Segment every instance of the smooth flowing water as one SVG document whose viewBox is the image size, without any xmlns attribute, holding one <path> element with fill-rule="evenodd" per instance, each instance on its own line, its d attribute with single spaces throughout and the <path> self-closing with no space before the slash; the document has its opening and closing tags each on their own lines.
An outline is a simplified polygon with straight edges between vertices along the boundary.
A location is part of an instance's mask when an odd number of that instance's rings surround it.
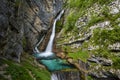
<svg viewBox="0 0 120 80">
<path fill-rule="evenodd" d="M 70 71 L 60 71 L 58 70 L 68 69 L 72 68 L 71 69 L 75 68 L 75 66 L 66 62 L 66 61 L 59 58 L 55 55 L 56 54 L 52 52 L 54 39 L 55 37 L 55 31 L 56 23 L 61 17 L 64 12 L 64 10 L 62 10 L 56 18 L 55 18 L 52 29 L 52 33 L 51 33 L 49 41 L 46 48 L 44 52 L 39 51 L 38 47 L 43 40 L 44 39 L 44 35 L 42 38 L 37 44 L 34 49 L 33 52 L 34 50 L 34 54 L 33 54 L 37 59 L 39 63 L 44 65 L 51 73 L 52 71 L 51 80 L 81 80 L 80 74 L 78 70 L 78 72 Z M 54 73 L 57 72 L 59 73 Z"/>
<path fill-rule="evenodd" d="M 33 55 L 37 58 L 41 59 L 45 58 L 48 59 L 49 58 L 50 59 L 55 57 L 55 55 L 52 51 L 53 43 L 55 35 L 55 31 L 56 23 L 61 17 L 64 12 L 64 10 L 62 10 L 59 15 L 55 18 L 53 25 L 52 33 L 51 34 L 50 39 L 47 46 L 46 50 L 44 52 L 40 52 L 37 47 L 38 47 L 41 42 L 42 41 L 44 37 L 41 39 L 35 47 L 34 52 L 35 54 Z"/>
<path fill-rule="evenodd" d="M 69 64 L 63 60 L 59 58 L 55 55 L 56 54 L 52 52 L 53 43 L 55 35 L 55 31 L 56 23 L 61 17 L 64 12 L 64 11 L 63 9 L 55 19 L 53 25 L 52 33 L 51 34 L 50 39 L 47 46 L 45 51 L 44 52 L 40 52 L 38 49 L 38 47 L 43 39 L 44 39 L 44 37 L 41 39 L 35 47 L 34 50 L 34 55 L 38 60 L 41 64 L 45 65 L 48 70 L 51 71 L 62 70 L 63 69 L 72 68 L 74 67 L 70 64 Z"/>
<path fill-rule="evenodd" d="M 53 26 L 52 33 L 50 37 L 50 39 L 48 43 L 47 47 L 45 51 L 50 52 L 52 51 L 52 48 L 55 35 L 55 31 L 56 23 L 61 17 L 64 12 L 64 11 L 63 9 L 54 21 Z"/>
<path fill-rule="evenodd" d="M 74 68 L 74 66 L 59 58 L 55 55 L 56 54 L 52 52 L 54 38 L 55 36 L 55 31 L 56 23 L 61 17 L 64 12 L 64 11 L 63 9 L 55 19 L 53 25 L 52 32 L 47 46 L 44 52 L 40 52 L 38 49 L 38 47 L 44 38 L 44 35 L 42 38 L 35 47 L 33 51 L 34 51 L 34 54 L 33 55 L 37 58 L 38 62 L 44 65 L 44 67 L 45 65 L 47 69 L 51 72 L 61 70 L 70 68 Z M 57 76 L 54 74 L 51 75 L 51 80 L 59 80 Z"/>
<path fill-rule="evenodd" d="M 58 80 L 58 79 L 57 75 L 53 73 L 51 76 L 51 80 Z"/>
</svg>

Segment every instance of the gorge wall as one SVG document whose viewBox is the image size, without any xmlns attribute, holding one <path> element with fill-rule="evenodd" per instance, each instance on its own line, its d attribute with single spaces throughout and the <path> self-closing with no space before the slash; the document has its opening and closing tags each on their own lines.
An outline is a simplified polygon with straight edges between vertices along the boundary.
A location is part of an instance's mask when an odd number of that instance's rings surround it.
<svg viewBox="0 0 120 80">
<path fill-rule="evenodd" d="M 56 37 L 56 48 L 58 48 L 62 50 L 68 57 L 72 57 L 76 63 L 79 59 L 80 60 L 88 64 L 87 67 L 89 64 L 88 76 L 88 80 L 119 80 L 120 78 L 120 35 L 120 0 L 97 0 L 99 1 L 91 0 L 66 0 L 65 7 L 65 13 L 61 21 L 57 22 L 58 26 L 56 31 L 58 35 Z M 50 75 L 51 75 L 46 69 L 44 66 L 37 63 L 33 56 L 27 54 L 31 54 L 33 49 L 37 42 L 41 39 L 43 35 L 47 35 L 45 39 L 42 44 L 43 44 L 43 48 L 41 49 L 44 49 L 45 45 L 47 45 L 46 41 L 49 39 L 50 31 L 53 20 L 62 8 L 64 1 L 65 0 L 0 0 L 0 79 L 5 80 L 22 80 L 26 79 L 33 80 L 50 80 Z M 63 71 L 59 71 L 54 73 L 55 74 L 59 77 L 59 79 L 63 78 L 68 79 L 76 79 L 80 80 L 80 73 L 76 71 L 68 71 L 70 72 Z M 20 63 L 16 63 L 8 60 L 11 59 L 17 62 L 22 62 Z M 67 78 L 68 75 L 72 77 Z M 65 77 L 63 76 L 66 75 Z"/>
<path fill-rule="evenodd" d="M 1 0 L 0 3 L 0 55 L 1 55 L 7 58 L 12 59 L 16 61 L 20 62 L 20 55 L 25 51 L 29 51 L 27 52 L 32 53 L 33 48 L 38 41 L 44 33 L 45 35 L 47 31 L 51 27 L 54 18 L 57 14 L 62 8 L 63 2 L 63 0 L 42 0 L 44 1 L 40 0 Z"/>
<path fill-rule="evenodd" d="M 89 64 L 89 70 L 90 68 L 89 74 L 95 79 L 89 79 L 88 77 L 88 80 L 119 80 L 120 78 L 120 69 L 119 65 L 120 59 L 120 36 L 119 38 L 120 32 L 119 33 L 120 27 L 120 0 L 106 0 L 108 1 L 102 0 L 95 1 L 91 0 L 83 0 L 85 1 L 79 0 L 69 0 L 67 4 L 66 15 L 64 16 L 65 18 L 63 27 L 61 30 L 58 34 L 59 34 L 57 37 L 57 47 L 61 47 L 67 54 L 68 56 L 74 58 L 72 59 L 77 60 L 79 59 Z"/>
<path fill-rule="evenodd" d="M 33 49 L 38 42 L 42 37 L 44 35 L 50 30 L 53 22 L 53 20 L 62 8 L 64 1 L 62 0 L 0 0 L 0 80 L 50 80 L 50 74 L 44 66 L 36 62 L 35 58 L 31 55 L 28 54 L 31 54 L 33 51 Z M 50 33 L 47 37 L 49 38 Z M 46 44 L 47 46 L 47 41 Z"/>
</svg>

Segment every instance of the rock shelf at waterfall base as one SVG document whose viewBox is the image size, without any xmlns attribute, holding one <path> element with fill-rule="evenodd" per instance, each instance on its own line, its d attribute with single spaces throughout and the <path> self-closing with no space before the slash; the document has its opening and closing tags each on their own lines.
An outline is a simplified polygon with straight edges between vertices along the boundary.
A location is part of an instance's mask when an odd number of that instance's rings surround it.
<svg viewBox="0 0 120 80">
<path fill-rule="evenodd" d="M 47 46 L 45 51 L 44 52 L 40 52 L 37 47 L 38 47 L 38 44 L 40 44 L 39 41 L 34 50 L 34 56 L 38 59 L 38 63 L 39 62 L 45 66 L 49 71 L 55 71 L 67 69 L 71 68 L 75 68 L 73 65 L 66 62 L 56 56 L 55 53 L 52 52 L 54 38 L 55 36 L 55 31 L 56 23 L 60 18 L 64 12 L 64 11 L 63 9 L 55 19 L 53 23 L 53 27 L 51 35 Z M 41 40 L 40 41 L 41 43 Z"/>
</svg>

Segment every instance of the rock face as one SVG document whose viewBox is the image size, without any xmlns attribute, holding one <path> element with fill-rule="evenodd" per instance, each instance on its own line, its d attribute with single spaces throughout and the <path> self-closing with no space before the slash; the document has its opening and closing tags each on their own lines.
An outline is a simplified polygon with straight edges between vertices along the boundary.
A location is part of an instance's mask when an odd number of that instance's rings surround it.
<svg viewBox="0 0 120 80">
<path fill-rule="evenodd" d="M 80 80 L 81 78 L 80 77 L 81 73 L 80 75 L 79 71 L 75 71 L 77 72 L 73 71 L 70 72 L 69 70 L 69 72 L 65 71 L 61 72 L 63 71 L 59 72 L 54 72 L 52 75 L 52 80 Z"/>
<path fill-rule="evenodd" d="M 80 1 L 78 0 L 74 1 L 77 3 L 72 3 L 72 0 L 70 0 L 68 3 L 70 3 L 68 11 L 66 14 L 65 19 L 64 26 L 65 28 L 61 30 L 61 32 L 62 33 L 59 33 L 64 35 L 59 35 L 59 38 L 57 42 L 59 48 L 59 44 L 67 53 L 75 53 L 79 55 L 80 54 L 82 54 L 79 58 L 83 59 L 80 57 L 85 54 L 80 51 L 86 51 L 90 57 L 89 57 L 88 61 L 90 65 L 90 75 L 96 77 L 95 80 L 119 80 L 119 73 L 120 67 L 119 63 L 120 59 L 120 39 L 119 35 L 120 35 L 119 31 L 120 27 L 120 0 L 109 0 L 108 3 L 104 3 L 104 1 L 102 0 L 100 0 L 93 2 L 90 0 L 91 4 L 84 1 L 83 2 L 84 3 L 86 3 L 85 5 L 83 4 L 82 5 L 82 0 L 81 0 L 81 4 L 75 5 Z M 66 32 L 64 31 L 62 32 L 66 28 Z M 98 2 L 101 1 L 100 3 Z"/>
<path fill-rule="evenodd" d="M 113 62 L 112 61 L 112 60 L 107 59 L 99 57 L 92 56 L 90 59 L 87 60 L 90 62 L 92 62 L 103 65 L 104 66 L 111 66 Z"/>
<path fill-rule="evenodd" d="M 88 69 L 88 65 L 85 65 L 87 64 L 79 60 L 78 61 L 78 65 L 79 63 L 80 67 L 82 70 L 78 70 L 64 71 L 57 71 L 52 73 L 51 80 L 87 80 L 87 73 L 83 71 L 83 70 L 87 70 Z"/>
<path fill-rule="evenodd" d="M 116 52 L 118 51 L 119 53 L 120 49 L 120 43 L 115 43 L 113 44 L 108 46 L 109 49 L 113 51 L 117 51 Z"/>
<path fill-rule="evenodd" d="M 41 37 L 44 33 L 45 34 L 50 27 L 54 18 L 61 9 L 62 8 L 63 0 L 16 0 L 1 0 L 0 3 L 0 55 L 4 56 L 7 58 L 9 58 L 19 62 L 20 61 L 20 57 L 21 53 L 26 50 L 31 52 L 33 48 L 38 41 Z"/>
</svg>

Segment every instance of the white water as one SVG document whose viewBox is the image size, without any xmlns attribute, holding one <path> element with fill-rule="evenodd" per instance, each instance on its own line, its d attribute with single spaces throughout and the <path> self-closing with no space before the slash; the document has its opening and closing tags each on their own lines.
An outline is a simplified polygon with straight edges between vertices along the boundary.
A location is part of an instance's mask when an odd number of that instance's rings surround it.
<svg viewBox="0 0 120 80">
<path fill-rule="evenodd" d="M 33 51 L 35 53 L 40 53 L 40 52 L 37 47 L 38 47 L 43 40 L 45 36 L 43 36 L 41 40 L 38 42 Z"/>
<path fill-rule="evenodd" d="M 50 52 L 52 51 L 53 43 L 55 35 L 55 31 L 56 23 L 61 17 L 64 12 L 64 11 L 63 9 L 54 21 L 53 26 L 52 33 L 50 37 L 50 39 L 48 43 L 47 47 L 45 51 Z"/>
<path fill-rule="evenodd" d="M 59 15 L 55 18 L 53 25 L 52 34 L 51 32 L 50 40 L 49 41 L 46 49 L 45 52 L 40 52 L 37 47 L 38 47 L 41 42 L 42 41 L 44 37 L 39 41 L 34 50 L 34 52 L 38 54 L 37 56 L 40 57 L 48 57 L 52 55 L 54 53 L 52 51 L 53 43 L 55 35 L 55 31 L 56 23 L 61 17 L 64 12 L 64 10 L 62 10 Z"/>
<path fill-rule="evenodd" d="M 56 74 L 52 74 L 51 76 L 51 80 L 58 80 L 58 78 Z"/>
</svg>

